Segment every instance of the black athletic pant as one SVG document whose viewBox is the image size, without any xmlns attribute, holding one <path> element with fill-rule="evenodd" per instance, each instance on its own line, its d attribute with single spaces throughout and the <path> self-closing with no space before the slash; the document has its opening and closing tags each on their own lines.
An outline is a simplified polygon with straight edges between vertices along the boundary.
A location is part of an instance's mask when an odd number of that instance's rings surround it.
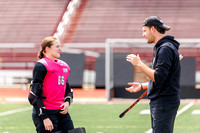
<svg viewBox="0 0 200 133">
<path fill-rule="evenodd" d="M 62 133 L 68 133 L 68 130 L 74 129 L 74 126 L 70 116 L 69 113 L 65 114 L 66 115 L 60 114 L 60 112 L 59 111 L 55 111 L 47 110 L 47 113 L 49 118 L 52 122 L 54 127 L 54 130 L 52 132 L 58 131 L 62 131 Z M 50 133 L 50 131 L 45 130 L 44 123 L 43 125 L 43 120 L 37 115 L 34 109 L 33 108 L 32 118 L 36 128 L 37 133 Z"/>
<path fill-rule="evenodd" d="M 152 100 L 150 103 L 151 118 L 151 122 L 153 133 L 173 133 L 174 123 L 177 112 L 178 109 L 180 104 L 180 100 L 179 97 L 173 97 L 171 98 L 166 100 L 165 98 L 159 98 L 155 100 Z"/>
</svg>

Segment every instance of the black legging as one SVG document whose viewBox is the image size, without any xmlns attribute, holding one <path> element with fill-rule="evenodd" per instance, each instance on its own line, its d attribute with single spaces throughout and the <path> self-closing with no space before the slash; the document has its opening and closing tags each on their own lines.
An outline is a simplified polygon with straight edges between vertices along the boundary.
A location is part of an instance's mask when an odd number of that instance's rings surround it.
<svg viewBox="0 0 200 133">
<path fill-rule="evenodd" d="M 70 116 L 69 113 L 65 114 L 66 115 L 60 114 L 60 111 L 54 111 L 48 110 L 46 111 L 50 120 L 52 121 L 54 128 L 52 132 L 61 131 L 63 132 L 61 133 L 68 133 L 68 130 L 74 129 L 74 126 Z M 52 133 L 49 131 L 45 130 L 45 129 L 42 118 L 36 114 L 35 110 L 33 108 L 32 118 L 36 128 L 37 133 Z"/>
</svg>

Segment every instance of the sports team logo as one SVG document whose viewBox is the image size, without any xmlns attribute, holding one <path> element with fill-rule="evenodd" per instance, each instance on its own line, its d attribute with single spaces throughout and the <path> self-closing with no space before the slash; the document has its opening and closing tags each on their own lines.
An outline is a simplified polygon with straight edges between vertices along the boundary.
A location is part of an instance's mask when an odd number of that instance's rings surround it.
<svg viewBox="0 0 200 133">
<path fill-rule="evenodd" d="M 68 69 L 67 68 L 63 68 L 63 72 L 66 73 L 68 72 Z"/>
</svg>

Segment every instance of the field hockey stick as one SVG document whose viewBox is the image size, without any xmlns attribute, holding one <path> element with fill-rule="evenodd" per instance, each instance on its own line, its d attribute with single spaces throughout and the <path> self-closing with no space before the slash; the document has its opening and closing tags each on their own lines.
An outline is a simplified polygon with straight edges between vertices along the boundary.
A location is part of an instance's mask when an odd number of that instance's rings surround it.
<svg viewBox="0 0 200 133">
<path fill-rule="evenodd" d="M 147 90 L 133 103 L 133 104 L 123 112 L 118 116 L 121 118 L 133 107 L 147 94 Z"/>
</svg>

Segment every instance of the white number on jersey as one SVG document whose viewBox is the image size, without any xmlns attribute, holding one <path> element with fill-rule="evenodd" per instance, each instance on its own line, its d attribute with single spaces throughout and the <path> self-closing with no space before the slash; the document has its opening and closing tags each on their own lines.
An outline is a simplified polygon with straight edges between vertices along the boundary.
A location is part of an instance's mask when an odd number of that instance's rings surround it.
<svg viewBox="0 0 200 133">
<path fill-rule="evenodd" d="M 60 77 L 62 76 L 58 76 L 58 85 L 64 85 L 64 76 Z"/>
</svg>

